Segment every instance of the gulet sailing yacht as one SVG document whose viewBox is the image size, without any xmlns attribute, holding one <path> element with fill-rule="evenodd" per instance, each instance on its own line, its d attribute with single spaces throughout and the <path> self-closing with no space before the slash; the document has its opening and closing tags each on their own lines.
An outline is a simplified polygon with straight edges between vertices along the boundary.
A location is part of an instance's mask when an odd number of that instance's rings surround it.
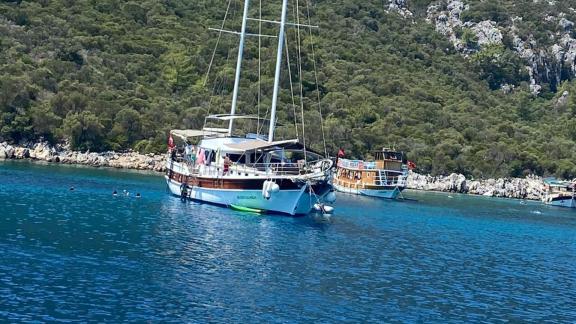
<svg viewBox="0 0 576 324">
<path fill-rule="evenodd" d="M 284 140 L 275 140 L 274 135 L 276 124 L 276 111 L 280 80 L 286 21 L 287 0 L 283 0 L 281 18 L 279 22 L 278 42 L 272 103 L 267 134 L 241 132 L 243 128 L 235 125 L 255 120 L 263 121 L 259 116 L 245 116 L 236 114 L 236 107 L 244 42 L 248 17 L 249 0 L 245 0 L 239 47 L 231 109 L 230 114 L 207 116 L 203 128 L 199 130 L 172 130 L 170 136 L 188 143 L 198 143 L 193 154 L 186 153 L 173 149 L 167 162 L 167 173 L 165 177 L 171 193 L 189 199 L 226 206 L 241 210 L 256 212 L 271 212 L 291 215 L 306 214 L 313 210 L 315 204 L 333 202 L 335 198 L 331 182 L 333 174 L 333 161 L 307 148 L 296 139 Z"/>
</svg>

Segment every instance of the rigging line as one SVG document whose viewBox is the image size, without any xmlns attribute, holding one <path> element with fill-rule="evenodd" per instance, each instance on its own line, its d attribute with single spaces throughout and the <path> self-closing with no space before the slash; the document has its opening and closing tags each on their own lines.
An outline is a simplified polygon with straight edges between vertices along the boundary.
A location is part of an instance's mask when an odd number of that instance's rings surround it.
<svg viewBox="0 0 576 324">
<path fill-rule="evenodd" d="M 215 44 L 211 59 L 209 65 L 205 78 L 203 86 L 204 85 L 205 86 L 207 82 L 211 68 L 216 52 L 224 27 L 228 14 L 232 1 L 233 0 L 229 0 L 225 14 L 222 23 L 218 36 L 216 44 Z"/>
<path fill-rule="evenodd" d="M 325 155 L 326 159 L 328 157 L 326 141 L 325 136 L 324 124 L 322 111 L 318 79 L 316 62 L 315 55 L 314 41 L 314 37 L 312 33 L 312 28 L 309 28 L 309 33 L 311 41 L 310 40 L 313 66 L 315 80 L 317 97 L 318 109 L 319 110 L 321 131 Z M 306 0 L 306 4 L 307 14 L 308 25 L 311 25 L 310 10 L 309 5 L 310 1 Z"/>
<path fill-rule="evenodd" d="M 224 98 L 224 90 L 228 81 L 227 74 L 224 72 L 221 78 L 221 80 L 218 87 L 219 95 L 222 99 L 223 102 Z M 229 64 L 230 59 L 232 50 L 231 52 L 232 43 L 229 40 L 228 44 L 228 48 L 225 62 L 224 63 L 224 67 L 228 66 Z M 219 110 L 218 113 L 222 113 Z"/>
<path fill-rule="evenodd" d="M 299 133 L 297 123 L 297 119 L 296 108 L 294 92 L 293 87 L 292 76 L 291 72 L 289 56 L 289 52 L 287 40 L 287 37 L 285 37 L 285 49 L 287 60 L 288 73 L 289 79 L 290 88 L 292 103 L 293 113 L 294 123 L 296 134 L 296 138 L 299 139 Z"/>
<path fill-rule="evenodd" d="M 226 74 L 224 73 L 220 78 L 216 77 L 214 80 L 214 94 L 218 97 L 223 98 L 223 90 L 227 81 Z M 230 41 L 228 41 L 228 47 L 226 51 L 226 59 L 224 63 L 224 67 L 227 67 L 230 57 L 230 49 L 232 46 Z M 232 0 L 229 1 L 228 9 L 232 8 L 230 15 L 234 18 L 236 14 L 236 8 L 230 4 Z M 209 104 L 208 115 L 210 115 L 212 103 L 214 99 L 214 97 L 212 94 Z M 217 109 L 217 112 L 220 113 L 219 109 Z M 216 51 L 216 46 L 215 49 Z"/>
<path fill-rule="evenodd" d="M 257 106 L 257 115 L 258 117 L 256 131 L 257 129 L 257 138 L 259 138 L 260 130 L 260 114 L 261 92 L 261 36 L 259 36 L 258 39 L 258 83 Z M 262 36 L 262 0 L 260 0 L 259 3 L 259 17 L 260 21 L 259 23 L 258 34 Z"/>
<path fill-rule="evenodd" d="M 299 8 L 299 0 L 295 0 L 296 4 L 296 9 L 297 31 L 297 36 L 298 58 L 298 71 L 300 87 L 300 101 L 302 128 L 303 148 L 304 156 L 304 160 L 307 161 L 306 141 L 305 130 L 304 108 L 303 85 L 302 68 L 301 45 L 300 27 Z"/>
</svg>

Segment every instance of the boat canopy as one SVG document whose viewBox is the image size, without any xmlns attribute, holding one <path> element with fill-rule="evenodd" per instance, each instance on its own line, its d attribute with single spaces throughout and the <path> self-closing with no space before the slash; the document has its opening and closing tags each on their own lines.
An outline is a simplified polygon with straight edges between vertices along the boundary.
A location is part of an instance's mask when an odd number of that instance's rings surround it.
<svg viewBox="0 0 576 324">
<path fill-rule="evenodd" d="M 303 146 L 299 143 L 297 139 L 290 140 L 278 141 L 270 142 L 259 140 L 253 140 L 245 141 L 238 143 L 234 143 L 226 144 L 226 146 L 232 149 L 236 150 L 247 151 L 268 148 L 272 147 L 276 147 L 299 148 Z"/>
<path fill-rule="evenodd" d="M 573 188 L 575 185 L 576 187 L 576 182 L 567 181 L 563 180 L 559 180 L 555 178 L 545 178 L 544 181 L 544 183 L 550 186 L 555 187 L 566 187 Z"/>
<path fill-rule="evenodd" d="M 174 136 L 178 137 L 185 141 L 190 138 L 199 137 L 219 135 L 227 134 L 227 130 L 221 129 L 211 128 L 209 129 L 196 130 L 186 129 L 179 129 L 171 130 L 170 133 Z"/>
</svg>

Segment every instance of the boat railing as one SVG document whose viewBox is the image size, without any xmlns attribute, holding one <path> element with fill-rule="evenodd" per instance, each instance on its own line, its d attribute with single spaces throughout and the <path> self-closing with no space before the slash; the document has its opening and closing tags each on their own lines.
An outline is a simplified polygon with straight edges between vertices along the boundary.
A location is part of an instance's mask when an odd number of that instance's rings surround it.
<svg viewBox="0 0 576 324">
<path fill-rule="evenodd" d="M 338 166 L 340 167 L 352 169 L 358 169 L 363 170 L 361 169 L 367 170 L 376 169 L 376 163 L 374 162 L 368 162 L 360 160 L 339 159 L 338 162 Z"/>
<path fill-rule="evenodd" d="M 400 170 L 396 169 L 392 170 L 383 169 L 379 169 L 374 161 L 368 162 L 362 160 L 358 160 L 338 159 L 338 167 L 346 168 L 350 169 L 367 170 L 378 170 L 385 171 L 404 172 L 408 172 L 408 166 L 405 164 L 401 164 Z"/>
<path fill-rule="evenodd" d="M 189 165 L 190 175 L 211 176 L 258 176 L 281 175 L 295 175 L 302 174 L 309 171 L 312 167 L 311 163 L 299 162 L 301 163 L 260 163 L 238 164 L 233 164 L 229 167 L 227 172 L 224 172 L 224 167 L 222 164 L 198 165 Z"/>
<path fill-rule="evenodd" d="M 402 187 L 406 186 L 406 177 L 404 173 L 403 174 L 393 175 L 387 174 L 383 172 L 383 173 L 379 175 L 377 174 L 374 181 L 374 184 L 380 186 L 395 186 Z"/>
</svg>

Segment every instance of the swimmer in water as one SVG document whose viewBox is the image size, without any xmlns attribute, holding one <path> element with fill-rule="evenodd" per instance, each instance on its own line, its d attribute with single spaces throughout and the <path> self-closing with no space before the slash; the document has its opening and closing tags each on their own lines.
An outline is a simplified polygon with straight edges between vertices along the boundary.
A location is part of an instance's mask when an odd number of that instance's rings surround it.
<svg viewBox="0 0 576 324">
<path fill-rule="evenodd" d="M 75 190 L 74 186 L 72 186 L 68 189 L 71 191 L 74 191 Z"/>
<path fill-rule="evenodd" d="M 113 196 L 117 196 L 117 192 L 115 189 L 112 194 Z"/>
<path fill-rule="evenodd" d="M 136 193 L 136 198 L 141 198 L 141 194 L 140 193 Z"/>
</svg>

